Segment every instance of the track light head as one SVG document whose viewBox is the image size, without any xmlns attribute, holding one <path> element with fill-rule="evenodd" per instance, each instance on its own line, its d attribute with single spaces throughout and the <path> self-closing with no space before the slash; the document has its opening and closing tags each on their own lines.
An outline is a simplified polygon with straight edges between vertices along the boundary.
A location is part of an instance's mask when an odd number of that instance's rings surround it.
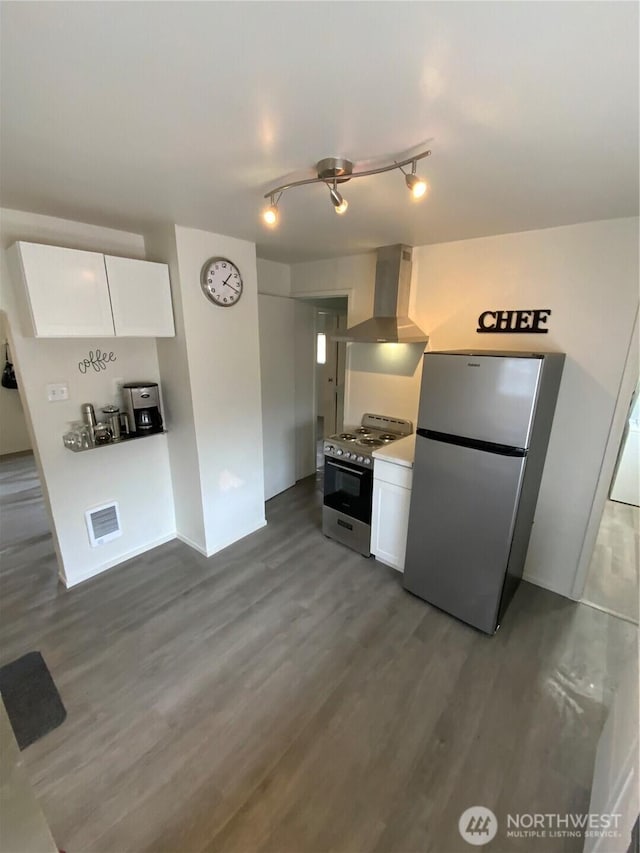
<svg viewBox="0 0 640 853">
<path fill-rule="evenodd" d="M 274 201 L 273 195 L 270 200 L 270 205 L 263 210 L 262 214 L 263 222 L 269 227 L 273 228 L 277 226 L 279 219 L 279 213 L 277 205 Z"/>
<path fill-rule="evenodd" d="M 408 188 L 411 192 L 414 198 L 417 199 L 424 197 L 427 192 L 428 188 L 426 181 L 418 176 L 414 173 L 405 176 L 405 181 Z M 415 163 L 414 168 L 415 170 Z"/>
<path fill-rule="evenodd" d="M 330 196 L 335 212 L 340 215 L 344 214 L 348 207 L 348 202 L 343 197 L 334 184 L 334 186 L 329 188 Z"/>
</svg>

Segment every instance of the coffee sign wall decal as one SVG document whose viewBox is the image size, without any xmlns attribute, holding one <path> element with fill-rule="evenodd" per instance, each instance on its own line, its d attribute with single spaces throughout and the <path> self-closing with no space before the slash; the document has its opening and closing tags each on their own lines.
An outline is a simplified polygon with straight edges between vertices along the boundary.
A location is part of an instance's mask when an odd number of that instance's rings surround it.
<svg viewBox="0 0 640 853">
<path fill-rule="evenodd" d="M 543 334 L 548 333 L 549 329 L 544 327 L 552 313 L 550 309 L 521 309 L 517 310 L 487 310 L 480 314 L 478 321 L 477 333 L 494 334 L 504 333 L 509 334 Z"/>
<path fill-rule="evenodd" d="M 107 369 L 108 364 L 117 361 L 114 351 L 104 352 L 98 348 L 94 351 L 89 351 L 88 356 L 78 363 L 78 369 L 81 374 L 86 374 L 88 370 L 92 368 L 96 373 Z"/>
</svg>

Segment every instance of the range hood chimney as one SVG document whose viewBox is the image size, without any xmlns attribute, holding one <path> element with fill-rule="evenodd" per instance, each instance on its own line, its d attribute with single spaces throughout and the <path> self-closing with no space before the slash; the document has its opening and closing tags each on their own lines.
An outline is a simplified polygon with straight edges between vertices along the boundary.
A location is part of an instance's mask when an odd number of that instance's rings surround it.
<svg viewBox="0 0 640 853">
<path fill-rule="evenodd" d="M 397 343 L 427 343 L 429 337 L 408 316 L 412 261 L 412 247 L 398 244 L 379 248 L 377 252 L 377 258 L 374 297 L 374 310 L 373 317 L 350 328 L 344 332 L 332 336 L 333 340 L 351 342 L 374 343 L 390 342 Z"/>
</svg>

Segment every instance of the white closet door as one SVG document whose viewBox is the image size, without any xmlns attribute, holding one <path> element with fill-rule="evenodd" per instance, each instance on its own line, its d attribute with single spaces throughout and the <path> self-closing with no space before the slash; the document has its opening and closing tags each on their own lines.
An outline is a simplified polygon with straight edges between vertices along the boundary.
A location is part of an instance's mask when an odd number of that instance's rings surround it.
<svg viewBox="0 0 640 853">
<path fill-rule="evenodd" d="M 134 337 L 170 337 L 175 335 L 168 265 L 141 260 L 109 256 L 105 256 L 105 260 L 116 335 Z"/>
</svg>

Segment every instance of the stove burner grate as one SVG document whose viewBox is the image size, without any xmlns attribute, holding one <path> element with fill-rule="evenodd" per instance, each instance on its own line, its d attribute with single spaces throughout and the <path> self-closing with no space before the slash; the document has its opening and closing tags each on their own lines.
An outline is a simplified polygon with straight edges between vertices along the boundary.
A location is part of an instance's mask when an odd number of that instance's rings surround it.
<svg viewBox="0 0 640 853">
<path fill-rule="evenodd" d="M 363 438 L 358 440 L 357 444 L 368 447 L 379 447 L 383 445 L 383 441 L 377 438 Z"/>
<path fill-rule="evenodd" d="M 357 435 L 364 436 L 368 436 L 372 434 L 371 430 L 365 427 L 360 427 L 355 430 L 355 431 Z"/>
<path fill-rule="evenodd" d="M 379 438 L 383 441 L 391 441 L 396 440 L 398 436 L 396 434 L 388 433 L 384 433 L 379 436 Z"/>
<path fill-rule="evenodd" d="M 343 434 L 339 434 L 338 439 L 343 440 L 355 440 L 357 436 L 351 433 L 341 433 Z"/>
</svg>

